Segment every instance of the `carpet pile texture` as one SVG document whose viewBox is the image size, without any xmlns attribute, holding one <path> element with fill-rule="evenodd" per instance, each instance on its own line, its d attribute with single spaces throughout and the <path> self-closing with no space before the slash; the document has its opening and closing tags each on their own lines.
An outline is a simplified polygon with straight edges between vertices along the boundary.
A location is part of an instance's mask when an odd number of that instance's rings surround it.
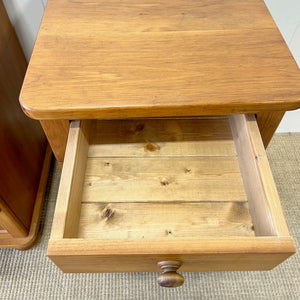
<svg viewBox="0 0 300 300">
<path fill-rule="evenodd" d="M 158 273 L 65 274 L 64 274 L 45 256 L 51 228 L 60 176 L 60 171 L 56 163 L 52 162 L 41 220 L 42 232 L 41 237 L 37 245 L 28 251 L 20 251 L 13 249 L 0 249 L 0 299 L 117 299 L 231 299 L 292 299 L 300 300 L 300 162 L 300 134 L 282 134 L 274 136 L 267 152 L 273 174 L 279 194 L 286 219 L 292 236 L 299 252 L 271 271 L 261 272 L 218 272 L 184 273 L 185 283 L 182 287 L 171 289 L 162 288 L 157 285 L 156 280 Z"/>
</svg>

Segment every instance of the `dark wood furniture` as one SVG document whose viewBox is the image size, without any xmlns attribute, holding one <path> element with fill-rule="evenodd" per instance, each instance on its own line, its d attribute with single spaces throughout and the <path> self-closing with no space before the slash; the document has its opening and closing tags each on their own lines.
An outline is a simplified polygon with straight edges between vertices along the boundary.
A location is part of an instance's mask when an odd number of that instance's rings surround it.
<svg viewBox="0 0 300 300">
<path fill-rule="evenodd" d="M 39 220 L 39 214 L 47 179 L 47 170 L 50 160 L 50 154 L 49 149 L 45 158 L 45 154 L 47 143 L 44 133 L 39 123 L 25 116 L 21 109 L 18 101 L 18 97 L 25 74 L 27 66 L 25 58 L 21 49 L 14 31 L 11 25 L 2 2 L 0 0 L 0 247 L 15 247 L 22 248 L 27 247 L 35 241 L 38 232 Z"/>
</svg>

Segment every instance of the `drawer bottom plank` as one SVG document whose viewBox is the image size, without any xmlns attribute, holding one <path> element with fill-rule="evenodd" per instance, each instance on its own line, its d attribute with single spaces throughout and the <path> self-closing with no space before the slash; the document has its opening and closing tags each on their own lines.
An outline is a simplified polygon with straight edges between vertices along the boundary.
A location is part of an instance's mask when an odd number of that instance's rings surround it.
<svg viewBox="0 0 300 300">
<path fill-rule="evenodd" d="M 81 209 L 81 214 L 78 234 L 78 238 L 113 239 L 139 238 L 137 239 L 158 238 L 195 237 L 208 236 L 254 236 L 254 230 L 247 202 L 211 202 L 207 202 L 189 203 L 185 202 L 169 203 L 83 203 Z"/>
<path fill-rule="evenodd" d="M 102 202 L 136 202 L 169 201 L 177 200 L 188 201 L 227 201 L 248 202 L 239 168 L 237 157 L 187 157 L 143 158 L 136 158 L 88 158 L 87 161 L 82 198 L 82 202 L 98 202 L 100 198 Z"/>
</svg>

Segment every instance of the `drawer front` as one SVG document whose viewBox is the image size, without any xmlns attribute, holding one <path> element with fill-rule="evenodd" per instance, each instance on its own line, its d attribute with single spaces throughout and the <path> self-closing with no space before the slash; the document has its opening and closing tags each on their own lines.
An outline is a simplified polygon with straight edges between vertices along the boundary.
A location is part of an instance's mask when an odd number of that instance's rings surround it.
<svg viewBox="0 0 300 300">
<path fill-rule="evenodd" d="M 48 248 L 48 255 L 59 268 L 67 273 L 90 272 L 156 272 L 160 271 L 157 262 L 168 260 L 183 262 L 180 271 L 233 271 L 256 270 L 270 270 L 294 253 L 295 249 L 291 238 L 271 238 L 267 237 L 251 238 L 228 238 L 220 237 L 216 238 L 185 239 L 164 241 L 157 239 L 153 239 L 145 241 L 138 241 L 138 246 L 136 240 L 111 240 L 107 241 L 99 240 L 66 239 L 56 240 L 50 240 Z"/>
<path fill-rule="evenodd" d="M 215 118 L 109 120 L 75 121 L 71 124 L 51 236 L 48 248 L 48 255 L 60 269 L 66 272 L 114 272 L 159 271 L 158 263 L 162 261 L 176 261 L 181 263 L 180 271 L 255 270 L 267 270 L 273 268 L 295 252 L 293 240 L 289 235 L 265 152 L 254 116 L 250 115 L 235 115 L 229 117 Z"/>
</svg>

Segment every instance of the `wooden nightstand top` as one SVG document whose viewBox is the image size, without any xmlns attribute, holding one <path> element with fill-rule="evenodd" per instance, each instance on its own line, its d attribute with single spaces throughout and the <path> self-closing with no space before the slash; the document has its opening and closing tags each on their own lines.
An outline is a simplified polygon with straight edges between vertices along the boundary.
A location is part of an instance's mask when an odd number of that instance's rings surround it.
<svg viewBox="0 0 300 300">
<path fill-rule="evenodd" d="M 300 72 L 269 13 L 262 0 L 243 1 L 237 0 L 201 0 L 167 1 L 133 0 L 117 1 L 79 0 L 75 1 L 59 0 L 49 0 L 24 83 L 20 98 L 23 109 L 30 117 L 38 119 L 69 119 L 143 117 L 196 115 L 211 115 L 293 109 L 300 107 Z"/>
</svg>

